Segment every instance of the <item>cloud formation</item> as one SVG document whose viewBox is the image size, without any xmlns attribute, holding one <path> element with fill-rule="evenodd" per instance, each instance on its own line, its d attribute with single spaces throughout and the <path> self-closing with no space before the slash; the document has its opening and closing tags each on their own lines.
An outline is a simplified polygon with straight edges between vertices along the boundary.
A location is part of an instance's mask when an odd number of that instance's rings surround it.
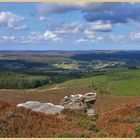
<svg viewBox="0 0 140 140">
<path fill-rule="evenodd" d="M 131 39 L 133 41 L 140 41 L 140 32 L 131 32 L 129 35 L 129 39 Z"/>
<path fill-rule="evenodd" d="M 37 10 L 39 15 L 43 15 L 54 14 L 59 14 L 66 13 L 72 11 L 86 11 L 93 10 L 93 8 L 96 8 L 96 4 L 90 3 L 88 2 L 54 2 L 56 3 L 52 2 L 48 2 L 50 3 L 42 3 L 38 5 Z M 99 4 L 97 4 L 97 5 L 101 5 Z"/>
<path fill-rule="evenodd" d="M 5 27 L 16 30 L 26 29 L 27 28 L 26 25 L 23 25 L 22 22 L 23 21 L 25 20 L 25 17 L 21 16 L 19 16 L 10 12 L 0 12 L 0 27 Z"/>
<path fill-rule="evenodd" d="M 18 43 L 35 43 L 44 41 L 51 42 L 62 42 L 63 40 L 57 33 L 56 35 L 53 31 L 47 30 L 46 31 L 41 33 L 42 32 L 31 32 L 28 36 L 24 36 L 20 37 L 18 41 L 20 42 Z"/>
<path fill-rule="evenodd" d="M 84 27 L 85 26 L 81 23 L 77 22 L 71 22 L 73 23 L 65 24 L 66 23 L 62 24 L 54 29 L 54 31 L 56 34 L 60 34 L 64 35 L 69 34 L 75 34 L 83 31 Z"/>
<path fill-rule="evenodd" d="M 15 46 L 26 44 L 25 46 L 35 46 L 44 47 L 48 46 L 53 45 L 57 47 L 60 46 L 65 49 L 66 46 L 70 47 L 79 46 L 96 46 L 93 44 L 104 46 L 109 46 L 109 45 L 113 47 L 121 44 L 125 46 L 133 45 L 140 43 L 140 35 L 138 26 L 140 22 L 140 13 L 139 15 L 140 7 L 140 3 L 130 3 L 126 2 L 118 3 L 107 3 L 75 2 L 61 2 L 55 3 L 48 2 L 42 3 L 31 4 L 31 8 L 24 12 L 21 11 L 20 8 L 16 9 L 8 8 L 1 8 L 0 15 L 0 43 L 4 46 L 12 46 L 11 43 Z M 26 4 L 23 4 L 23 8 L 27 6 Z M 19 32 L 16 30 L 23 30 Z M 29 29 L 31 30 L 24 30 Z"/>
<path fill-rule="evenodd" d="M 112 34 L 109 36 L 110 40 L 114 41 L 112 42 L 117 42 L 122 41 L 126 39 L 126 37 L 122 35 L 116 35 Z"/>
<path fill-rule="evenodd" d="M 38 8 L 38 14 L 40 15 L 59 14 L 65 13 L 73 11 L 81 11 L 81 13 L 83 13 L 84 18 L 89 22 L 100 21 L 110 23 L 114 23 L 112 24 L 119 23 L 127 23 L 131 21 L 140 21 L 140 13 L 139 15 L 140 7 L 140 3 L 126 3 L 120 2 L 122 3 L 100 3 L 82 2 L 62 2 L 60 3 L 44 3 L 39 5 Z"/>
<path fill-rule="evenodd" d="M 94 22 L 90 24 L 90 29 L 96 31 L 104 32 L 108 32 L 112 31 L 112 24 L 110 23 L 105 23 L 100 20 L 95 22 Z"/>
<path fill-rule="evenodd" d="M 11 42 L 12 40 L 12 42 L 16 40 L 16 37 L 12 35 L 1 35 L 0 38 L 0 42 Z"/>
<path fill-rule="evenodd" d="M 140 21 L 140 17 L 139 13 L 140 9 L 140 4 L 138 3 L 121 3 L 117 4 L 117 6 L 114 5 L 117 3 L 111 3 L 112 7 L 108 9 L 108 6 L 103 5 L 103 9 L 95 12 L 87 12 L 84 16 L 87 21 L 91 22 L 101 20 L 104 22 L 117 23 L 127 23 L 131 21 Z"/>
</svg>

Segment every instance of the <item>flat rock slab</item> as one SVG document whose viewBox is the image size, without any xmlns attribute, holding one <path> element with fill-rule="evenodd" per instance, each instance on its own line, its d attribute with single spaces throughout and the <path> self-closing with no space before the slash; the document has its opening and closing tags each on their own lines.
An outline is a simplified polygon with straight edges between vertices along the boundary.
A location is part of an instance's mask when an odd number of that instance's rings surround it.
<svg viewBox="0 0 140 140">
<path fill-rule="evenodd" d="M 63 111 L 64 107 L 60 105 L 55 105 L 51 103 L 42 103 L 35 101 L 29 101 L 25 103 L 18 104 L 17 107 L 24 107 L 30 109 L 34 111 L 42 112 L 46 114 L 57 114 L 61 112 L 62 109 Z"/>
</svg>

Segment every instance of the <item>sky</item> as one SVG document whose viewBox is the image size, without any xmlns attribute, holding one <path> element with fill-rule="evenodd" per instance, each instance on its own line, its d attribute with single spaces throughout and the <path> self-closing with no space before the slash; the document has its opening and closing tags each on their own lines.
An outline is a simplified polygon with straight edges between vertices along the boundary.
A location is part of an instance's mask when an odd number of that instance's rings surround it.
<svg viewBox="0 0 140 140">
<path fill-rule="evenodd" d="M 10 3 L 2 2 L 0 4 L 0 50 L 140 50 L 140 3 L 136 2 L 120 2 L 113 3 L 105 2 L 107 3 L 81 2 L 43 2 L 39 3 L 35 2 L 28 3 L 24 2 L 18 3 L 14 2 Z"/>
</svg>

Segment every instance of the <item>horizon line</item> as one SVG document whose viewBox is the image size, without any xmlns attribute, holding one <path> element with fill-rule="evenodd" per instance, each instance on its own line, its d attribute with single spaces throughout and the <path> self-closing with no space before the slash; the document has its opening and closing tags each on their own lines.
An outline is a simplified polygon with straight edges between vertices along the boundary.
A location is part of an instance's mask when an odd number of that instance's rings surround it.
<svg viewBox="0 0 140 140">
<path fill-rule="evenodd" d="M 58 49 L 54 50 L 33 50 L 35 49 L 29 50 L 20 50 L 16 49 L 18 50 L 0 50 L 0 52 L 3 51 L 74 51 L 72 52 L 79 51 L 140 51 L 140 49 L 118 49 L 120 50 L 114 49 L 115 50 L 111 49 L 99 50 L 56 50 Z"/>
</svg>

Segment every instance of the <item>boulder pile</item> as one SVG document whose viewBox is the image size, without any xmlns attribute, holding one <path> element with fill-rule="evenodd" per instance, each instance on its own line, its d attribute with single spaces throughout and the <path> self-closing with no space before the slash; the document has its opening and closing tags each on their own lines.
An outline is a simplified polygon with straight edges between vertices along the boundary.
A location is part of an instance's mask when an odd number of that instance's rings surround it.
<svg viewBox="0 0 140 140">
<path fill-rule="evenodd" d="M 46 114 L 59 114 L 64 108 L 77 109 L 83 110 L 83 111 L 87 113 L 87 115 L 94 115 L 94 111 L 93 107 L 95 103 L 97 95 L 96 93 L 86 93 L 85 95 L 77 94 L 75 95 L 65 96 L 62 100 L 60 104 L 61 105 L 55 105 L 51 103 L 42 103 L 35 101 L 29 101 L 25 103 L 18 104 L 17 107 L 23 107 L 31 109 L 34 111 L 42 112 Z"/>
<path fill-rule="evenodd" d="M 64 106 L 64 108 L 77 109 L 83 110 L 84 111 L 89 115 L 94 115 L 94 111 L 93 107 L 95 103 L 97 95 L 96 93 L 86 93 L 85 95 L 77 94 L 75 95 L 65 96 L 61 103 L 62 106 Z"/>
</svg>

